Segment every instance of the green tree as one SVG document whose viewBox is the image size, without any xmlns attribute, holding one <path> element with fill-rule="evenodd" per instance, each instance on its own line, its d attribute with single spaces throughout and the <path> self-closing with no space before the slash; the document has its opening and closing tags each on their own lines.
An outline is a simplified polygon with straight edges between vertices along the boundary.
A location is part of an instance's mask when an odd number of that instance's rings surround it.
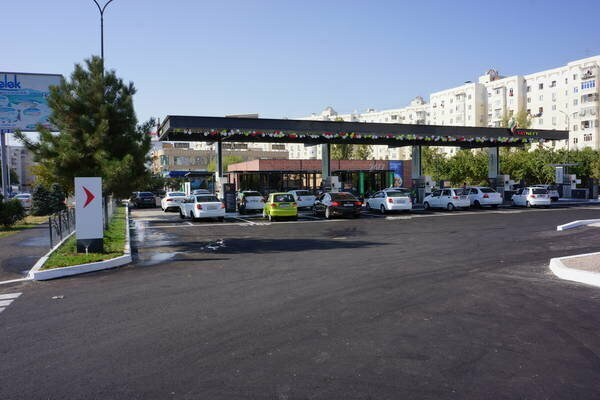
<svg viewBox="0 0 600 400">
<path fill-rule="evenodd" d="M 33 188 L 32 197 L 32 201 L 31 214 L 38 216 L 49 215 L 52 211 L 50 207 L 50 193 L 46 187 L 42 185 L 37 185 Z"/>
<path fill-rule="evenodd" d="M 133 83 L 126 84 L 116 76 L 115 71 L 104 71 L 101 58 L 95 56 L 85 62 L 84 66 L 77 64 L 69 80 L 63 78 L 59 85 L 51 87 L 48 102 L 52 112 L 49 121 L 58 128 L 59 134 L 54 134 L 48 129 L 38 124 L 39 142 L 32 141 L 19 132 L 15 134 L 34 155 L 34 160 L 41 166 L 36 171 L 43 182 L 57 182 L 69 192 L 73 194 L 74 176 L 102 176 L 105 193 L 111 193 L 122 198 L 143 185 L 148 178 L 148 172 L 146 167 L 147 157 L 150 147 L 150 138 L 147 132 L 154 123 L 153 119 L 138 127 L 133 105 L 133 96 L 136 92 Z"/>
<path fill-rule="evenodd" d="M 243 157 L 234 155 L 227 155 L 223 157 L 223 171 L 226 172 L 227 170 L 229 165 L 232 164 L 238 163 L 244 161 Z M 217 171 L 216 170 L 216 160 L 211 160 L 207 166 L 207 170 L 213 172 Z"/>
<path fill-rule="evenodd" d="M 372 146 L 370 145 L 355 145 L 354 152 L 353 156 L 352 154 L 353 159 L 358 160 L 368 160 L 372 158 Z"/>
<path fill-rule="evenodd" d="M 330 152 L 330 158 L 336 160 L 347 160 L 352 159 L 354 153 L 354 149 L 352 144 L 332 144 Z"/>
<path fill-rule="evenodd" d="M 10 181 L 11 185 L 18 185 L 20 182 L 19 177 L 15 170 L 11 168 L 9 172 L 10 172 Z"/>
<path fill-rule="evenodd" d="M 532 121 L 532 117 L 529 115 L 524 107 L 521 107 L 514 116 L 508 112 L 505 112 L 502 117 L 500 123 L 500 127 L 509 128 L 511 127 L 511 123 L 512 121 L 516 122 L 517 126 L 522 129 L 526 129 L 531 127 Z"/>
<path fill-rule="evenodd" d="M 49 205 L 50 213 L 60 212 L 66 208 L 65 201 L 65 194 L 63 189 L 61 185 L 57 183 L 51 185 L 50 191 L 48 195 L 49 201 Z"/>
<path fill-rule="evenodd" d="M 438 147 L 425 146 L 421 148 L 421 158 L 423 173 L 432 177 L 433 181 L 439 181 L 445 179 L 448 171 L 448 160 Z"/>
</svg>

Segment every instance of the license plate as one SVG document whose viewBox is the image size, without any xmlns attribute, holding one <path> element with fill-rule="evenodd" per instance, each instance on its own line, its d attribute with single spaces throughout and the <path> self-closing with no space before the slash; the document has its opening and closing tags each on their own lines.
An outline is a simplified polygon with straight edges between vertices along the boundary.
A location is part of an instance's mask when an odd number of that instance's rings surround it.
<svg viewBox="0 0 600 400">
<path fill-rule="evenodd" d="M 397 204 L 401 204 L 406 202 L 406 200 L 402 199 L 398 199 L 394 202 Z"/>
<path fill-rule="evenodd" d="M 344 207 L 352 207 L 355 205 L 353 204 L 344 204 Z"/>
<path fill-rule="evenodd" d="M 461 201 L 462 200 L 466 200 L 467 198 L 467 196 L 460 196 Z"/>
<path fill-rule="evenodd" d="M 206 208 L 209 210 L 216 210 L 217 208 L 217 206 L 213 205 L 209 206 Z"/>
<path fill-rule="evenodd" d="M 288 207 L 291 205 L 287 204 L 281 204 L 280 207 L 285 208 L 283 207 Z"/>
</svg>

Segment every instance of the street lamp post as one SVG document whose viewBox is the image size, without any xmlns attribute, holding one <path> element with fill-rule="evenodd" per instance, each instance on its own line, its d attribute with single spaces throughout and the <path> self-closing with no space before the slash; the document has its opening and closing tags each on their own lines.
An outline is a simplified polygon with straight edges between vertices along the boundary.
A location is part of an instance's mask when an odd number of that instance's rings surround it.
<svg viewBox="0 0 600 400">
<path fill-rule="evenodd" d="M 93 0 L 94 2 L 97 6 L 100 13 L 101 25 L 101 58 L 103 63 L 104 61 L 104 48 L 103 29 L 103 20 L 104 12 L 107 7 L 113 0 L 110 0 L 101 7 L 97 0 Z"/>
</svg>

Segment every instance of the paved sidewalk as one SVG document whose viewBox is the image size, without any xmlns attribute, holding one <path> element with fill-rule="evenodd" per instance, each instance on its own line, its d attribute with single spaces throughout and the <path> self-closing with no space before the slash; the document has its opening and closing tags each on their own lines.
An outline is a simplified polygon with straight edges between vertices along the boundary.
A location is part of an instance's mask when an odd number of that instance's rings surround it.
<svg viewBox="0 0 600 400">
<path fill-rule="evenodd" d="M 0 282 L 3 281 L 24 278 L 39 258 L 48 251 L 50 245 L 49 241 L 48 224 L 44 223 L 34 227 L 25 229 L 18 233 L 4 238 L 0 238 Z"/>
<path fill-rule="evenodd" d="M 600 254 L 594 254 L 590 255 L 584 255 L 567 259 L 561 260 L 566 267 L 579 270 L 584 271 L 592 272 L 600 274 Z"/>
</svg>

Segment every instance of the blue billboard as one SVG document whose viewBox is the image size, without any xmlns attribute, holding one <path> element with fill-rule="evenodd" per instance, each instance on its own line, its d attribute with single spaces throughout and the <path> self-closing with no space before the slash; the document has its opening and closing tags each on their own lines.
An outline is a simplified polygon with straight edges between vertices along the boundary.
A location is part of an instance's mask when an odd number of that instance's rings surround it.
<svg viewBox="0 0 600 400">
<path fill-rule="evenodd" d="M 404 182 L 403 183 L 404 169 L 404 161 L 400 160 L 391 160 L 389 161 L 388 162 L 388 167 L 392 172 L 393 170 L 394 178 L 393 187 L 402 187 Z"/>
<path fill-rule="evenodd" d="M 36 127 L 38 123 L 50 129 L 55 129 L 50 123 L 48 119 L 51 113 L 47 103 L 47 98 L 49 94 L 49 86 L 59 84 L 62 76 L 54 74 L 39 74 L 4 72 L 0 72 L 0 129 L 7 131 L 13 131 L 17 129 L 24 131 L 36 131 Z"/>
</svg>

